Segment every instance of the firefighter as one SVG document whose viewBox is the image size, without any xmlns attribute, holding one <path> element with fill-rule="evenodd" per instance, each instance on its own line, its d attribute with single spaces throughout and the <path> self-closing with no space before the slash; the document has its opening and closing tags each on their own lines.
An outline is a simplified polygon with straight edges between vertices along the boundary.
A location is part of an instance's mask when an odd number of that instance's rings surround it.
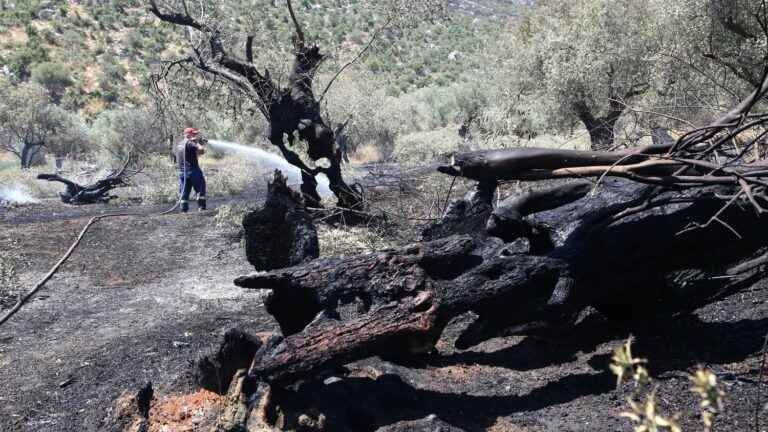
<svg viewBox="0 0 768 432">
<path fill-rule="evenodd" d="M 193 188 L 197 195 L 198 210 L 206 210 L 206 184 L 204 176 L 198 162 L 198 156 L 203 155 L 205 151 L 206 140 L 200 137 L 198 129 L 192 128 L 187 128 L 184 130 L 185 140 L 175 149 L 175 156 L 179 171 L 180 191 L 181 196 L 180 201 L 181 211 L 186 213 L 189 209 L 189 197 Z"/>
</svg>

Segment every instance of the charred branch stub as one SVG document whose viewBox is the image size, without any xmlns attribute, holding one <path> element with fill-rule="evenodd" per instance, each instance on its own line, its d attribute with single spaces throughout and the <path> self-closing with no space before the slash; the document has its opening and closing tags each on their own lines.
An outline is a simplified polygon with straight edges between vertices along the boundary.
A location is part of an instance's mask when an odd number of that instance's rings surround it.
<svg viewBox="0 0 768 432">
<path fill-rule="evenodd" d="M 196 363 L 195 380 L 201 388 L 220 394 L 226 394 L 237 371 L 241 369 L 247 369 L 250 365 L 255 354 L 262 344 L 261 340 L 237 329 L 231 329 L 224 334 L 224 339 L 215 355 L 201 357 Z"/>
<path fill-rule="evenodd" d="M 313 80 L 318 67 L 325 57 L 317 46 L 309 45 L 295 15 L 291 1 L 287 0 L 287 7 L 295 27 L 293 67 L 285 88 L 272 79 L 268 70 L 262 73 L 253 65 L 253 37 L 248 37 L 245 52 L 245 60 L 238 59 L 224 46 L 218 29 L 192 16 L 186 9 L 182 12 L 165 10 L 154 0 L 149 0 L 149 10 L 162 21 L 195 30 L 207 39 L 208 48 L 204 50 L 193 47 L 193 55 L 187 61 L 206 74 L 226 82 L 243 93 L 256 104 L 269 124 L 268 138 L 281 152 L 287 161 L 302 171 L 301 191 L 311 208 L 320 206 L 320 197 L 317 191 L 316 174 L 323 173 L 328 177 L 331 189 L 338 199 L 338 207 L 358 210 L 362 209 L 362 198 L 358 191 L 347 185 L 342 176 L 334 132 L 322 117 L 319 104 L 313 91 Z M 314 166 L 304 161 L 295 150 L 297 139 L 306 143 L 308 156 L 314 162 L 327 159 L 327 166 Z"/>
<path fill-rule="evenodd" d="M 520 196 L 513 196 L 506 199 L 495 209 L 491 213 L 486 222 L 485 230 L 489 235 L 500 238 L 506 242 L 511 242 L 519 238 L 527 238 L 530 244 L 530 249 L 529 253 L 538 255 L 550 252 L 555 246 L 552 240 L 553 234 L 550 227 L 544 224 L 540 224 L 527 220 L 526 216 L 558 208 L 585 197 L 593 188 L 593 183 L 585 181 L 579 181 L 548 189 L 530 192 Z"/>
<path fill-rule="evenodd" d="M 261 209 L 251 211 L 244 216 L 243 221 L 246 255 L 248 260 L 256 270 L 271 270 L 298 264 L 319 257 L 319 245 L 316 229 L 306 209 L 302 196 L 290 188 L 281 172 L 276 170 L 272 181 L 268 185 L 268 194 L 265 203 Z"/>
<path fill-rule="evenodd" d="M 441 220 L 427 227 L 422 234 L 422 240 L 432 240 L 456 234 L 482 235 L 482 229 L 493 209 L 493 198 L 497 188 L 497 181 L 482 181 L 477 183 L 472 191 L 468 192 L 463 199 L 452 201 Z"/>
</svg>

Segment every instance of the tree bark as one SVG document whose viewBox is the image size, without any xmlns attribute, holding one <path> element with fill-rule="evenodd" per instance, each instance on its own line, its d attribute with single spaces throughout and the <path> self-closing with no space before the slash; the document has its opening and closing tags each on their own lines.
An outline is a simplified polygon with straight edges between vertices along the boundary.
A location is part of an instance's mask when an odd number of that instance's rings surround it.
<svg viewBox="0 0 768 432">
<path fill-rule="evenodd" d="M 584 102 L 581 101 L 574 104 L 574 109 L 579 119 L 584 125 L 590 135 L 591 149 L 597 151 L 606 151 L 611 149 L 614 145 L 615 136 L 614 131 L 615 125 L 624 110 L 624 106 L 617 106 L 617 104 L 610 102 L 608 112 L 603 117 L 595 117 Z"/>
<path fill-rule="evenodd" d="M 39 174 L 36 179 L 62 183 L 66 186 L 65 191 L 59 193 L 60 198 L 64 203 L 69 204 L 79 205 L 101 203 L 107 203 L 111 200 L 117 198 L 116 194 L 111 196 L 110 192 L 114 189 L 125 185 L 123 178 L 119 176 L 110 176 L 104 179 L 99 180 L 92 184 L 83 186 L 56 174 Z"/>
<path fill-rule="evenodd" d="M 754 212 L 733 206 L 721 215 L 743 236 L 740 240 L 721 225 L 711 225 L 693 232 L 683 232 L 691 221 L 705 220 L 720 209 L 719 189 L 663 193 L 659 198 L 680 203 L 663 210 L 652 207 L 611 223 L 612 217 L 636 206 L 647 189 L 622 180 L 608 180 L 595 197 L 586 197 L 586 183 L 569 184 L 552 190 L 530 194 L 507 202 L 496 214 L 505 215 L 515 211 L 528 225 L 549 227 L 539 235 L 548 237 L 549 248 L 529 253 L 497 238 L 482 236 L 451 236 L 398 249 L 351 257 L 320 259 L 294 267 L 240 277 L 234 282 L 241 287 L 272 290 L 266 305 L 284 329 L 284 337 L 275 339 L 257 353 L 252 372 L 269 382 L 282 386 L 354 360 L 376 355 L 406 355 L 430 350 L 451 318 L 472 310 L 480 317 L 456 340 L 457 347 L 466 348 L 490 338 L 572 323 L 579 311 L 589 304 L 618 322 L 688 311 L 761 278 L 759 259 L 768 252 L 768 238 Z M 363 306 L 358 315 L 342 319 L 338 310 L 358 300 Z M 502 237 L 521 237 L 501 226 Z"/>
<path fill-rule="evenodd" d="M 575 168 L 590 167 L 597 167 L 604 172 L 613 167 L 621 167 L 639 164 L 649 160 L 648 155 L 655 155 L 668 151 L 673 144 L 669 143 L 662 145 L 654 145 L 623 151 L 608 152 L 526 147 L 468 152 L 454 155 L 449 165 L 439 167 L 438 171 L 450 175 L 463 177 L 482 182 L 494 182 L 508 180 L 533 180 L 551 177 L 555 173 L 562 173 L 565 178 L 569 172 L 573 173 L 570 177 L 577 177 L 581 175 Z M 659 172 L 667 172 L 671 170 L 659 168 Z"/>
<path fill-rule="evenodd" d="M 298 264 L 319 257 L 319 247 L 316 229 L 305 207 L 302 195 L 293 191 L 286 183 L 286 178 L 276 169 L 273 181 L 268 184 L 267 198 L 262 208 L 248 212 L 243 218 L 246 257 L 256 270 L 271 270 Z"/>
</svg>

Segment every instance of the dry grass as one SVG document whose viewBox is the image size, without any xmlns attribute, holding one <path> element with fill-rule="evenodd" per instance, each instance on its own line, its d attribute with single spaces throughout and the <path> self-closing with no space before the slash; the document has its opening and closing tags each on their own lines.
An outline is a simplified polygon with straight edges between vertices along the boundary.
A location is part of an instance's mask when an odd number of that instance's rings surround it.
<svg viewBox="0 0 768 432">
<path fill-rule="evenodd" d="M 397 246 L 396 242 L 384 231 L 371 226 L 369 227 L 363 226 L 359 227 L 349 226 L 330 226 L 321 224 L 317 227 L 320 250 L 320 257 L 339 256 L 346 256 L 377 251 Z"/>
<path fill-rule="evenodd" d="M 258 177 L 260 173 L 256 166 L 241 158 L 229 156 L 220 159 L 209 159 L 205 158 L 201 160 L 201 167 L 205 175 L 207 187 L 207 197 L 238 194 L 251 187 Z M 146 202 L 156 204 L 167 204 L 175 202 L 178 198 L 179 183 L 176 165 L 164 156 L 154 156 L 146 160 L 140 179 L 137 179 L 138 186 L 130 192 L 139 196 Z"/>
</svg>

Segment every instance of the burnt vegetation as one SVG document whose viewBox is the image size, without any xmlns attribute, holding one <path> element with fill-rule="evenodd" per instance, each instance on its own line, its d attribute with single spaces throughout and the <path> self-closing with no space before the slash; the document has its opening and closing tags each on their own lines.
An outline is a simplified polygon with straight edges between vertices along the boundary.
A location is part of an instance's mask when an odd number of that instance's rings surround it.
<svg viewBox="0 0 768 432">
<path fill-rule="evenodd" d="M 92 424 L 105 431 L 161 430 L 177 403 L 184 427 L 221 432 L 279 430 L 312 431 L 416 431 L 507 430 L 501 419 L 521 412 L 535 428 L 559 429 L 605 414 L 578 403 L 584 419 L 538 419 L 545 409 L 618 389 L 607 368 L 641 386 L 651 383 L 645 360 L 633 357 L 630 341 L 610 355 L 603 345 L 632 334 L 642 335 L 635 347 L 659 351 L 654 377 L 674 388 L 676 376 L 700 364 L 696 391 L 713 397 L 705 424 L 728 407 L 714 381 L 728 379 L 741 398 L 733 426 L 754 414 L 755 431 L 766 409 L 761 398 L 766 363 L 765 308 L 746 321 L 704 322 L 696 312 L 731 301 L 720 317 L 743 307 L 745 293 L 766 289 L 768 188 L 768 3 L 700 0 L 707 8 L 665 10 L 666 1 L 620 2 L 597 0 L 523 2 L 514 14 L 494 0 L 471 13 L 510 21 L 507 42 L 493 42 L 498 59 L 472 58 L 492 70 L 488 75 L 469 65 L 463 82 L 440 87 L 392 85 L 379 93 L 367 72 L 390 72 L 407 64 L 380 65 L 381 58 L 402 49 L 396 42 L 410 30 L 425 36 L 427 51 L 447 3 L 466 11 L 476 2 L 408 1 L 333 3 L 338 9 L 361 7 L 381 13 L 357 39 L 343 62 L 301 15 L 319 14 L 325 3 L 271 1 L 292 36 L 275 47 L 258 46 L 273 29 L 242 25 L 264 11 L 238 2 L 196 5 L 186 0 L 146 0 L 128 5 L 176 37 L 146 79 L 148 109 L 103 117 L 100 139 L 120 167 L 88 185 L 58 173 L 37 173 L 36 180 L 64 184 L 59 201 L 84 207 L 68 208 L 63 220 L 92 217 L 75 242 L 42 281 L 0 320 L 2 326 L 55 275 L 81 243 L 114 250 L 93 262 L 81 257 L 79 268 L 98 284 L 98 313 L 118 300 L 127 326 L 144 327 L 142 309 L 175 308 L 136 337 L 118 323 L 108 327 L 95 319 L 51 332 L 53 339 L 83 326 L 99 343 L 95 358 L 119 351 L 107 366 L 73 369 L 94 381 L 127 364 L 110 385 L 142 384 L 138 393 L 124 392 Z M 164 167 L 173 184 L 165 191 L 176 200 L 175 175 L 162 149 L 175 143 L 174 131 L 208 107 L 217 114 L 206 120 L 223 135 L 247 124 L 300 173 L 301 184 L 294 188 L 287 174 L 271 167 L 263 189 L 248 164 L 247 193 L 212 198 L 217 211 L 171 218 L 152 209 L 88 214 L 117 199 L 113 190 L 156 179 L 143 173 L 146 164 Z M 61 117 L 32 145 L 6 125 L 20 114 L 0 118 L 0 141 L 29 169 L 38 152 L 81 152 L 81 125 Z M 387 240 L 349 253 L 327 254 L 330 230 L 351 237 L 360 230 Z M 18 279 L 16 263 L 0 255 L 0 307 L 11 297 L 7 288 Z M 232 160 L 221 154 L 205 168 L 222 188 L 234 177 Z M 57 86 L 55 95 L 42 92 L 30 118 L 66 102 L 65 91 Z M 672 421 L 630 401 L 634 423 Z M 36 220 L 22 209 L 0 214 L 0 223 L 34 220 L 53 225 L 56 214 Z M 114 249 L 114 238 L 135 237 L 148 232 L 156 243 Z M 428 106 L 440 120 L 437 134 L 417 122 L 420 106 Z M 668 43 L 648 15 L 685 35 Z M 54 375 L 61 391 L 90 383 L 73 375 L 61 379 Z M 165 369 L 125 378 L 156 359 Z M 146 299 L 132 298 L 135 280 L 144 278 Z M 48 319 L 38 334 L 63 317 L 36 305 Z M 569 362 L 583 369 L 562 371 L 556 380 L 546 374 Z M 465 53 L 453 49 L 443 57 L 460 64 Z M 368 59 L 365 72 L 345 78 L 350 69 Z M 321 196 L 320 180 L 327 178 L 333 199 Z M 386 110 L 399 111 L 386 126 L 378 115 Z M 516 372 L 538 374 L 526 388 Z M 363 159 L 363 141 L 377 153 L 371 160 Z M 440 374 L 456 374 L 452 379 L 421 385 Z M 68 147 L 56 143 L 57 134 L 71 133 Z M 441 148 L 438 134 L 448 131 L 451 144 Z M 344 93 L 329 103 L 333 91 L 345 81 Z M 101 233 L 87 230 L 99 219 L 106 226 Z M 419 81 L 435 72 L 420 64 Z M 616 426 L 608 420 L 596 422 L 595 430 Z M 133 132 L 152 121 L 152 133 Z M 546 141 L 569 130 L 567 140 Z M 56 242 L 71 241 L 59 228 Z M 438 99 L 453 96 L 449 110 Z M 656 386 L 645 393 L 654 405 Z M 224 227 L 208 223 L 226 217 Z"/>
<path fill-rule="evenodd" d="M 238 277 L 234 282 L 243 288 L 271 290 L 264 303 L 280 326 L 281 334 L 270 336 L 258 350 L 240 385 L 229 390 L 246 393 L 239 400 L 242 425 L 252 416 L 271 425 L 269 409 L 286 409 L 300 396 L 283 390 L 298 381 L 311 380 L 358 360 L 374 356 L 404 360 L 430 354 L 450 321 L 470 311 L 477 317 L 455 340 L 456 348 L 467 349 L 493 337 L 519 335 L 556 335 L 573 325 L 584 308 L 591 306 L 618 325 L 630 328 L 648 320 L 669 320 L 764 280 L 763 266 L 768 260 L 768 239 L 760 226 L 768 202 L 765 164 L 753 154 L 762 134 L 754 133 L 742 148 L 732 145 L 738 136 L 763 127 L 768 117 L 752 109 L 768 94 L 767 68 L 758 87 L 737 107 L 705 127 L 688 132 L 675 142 L 616 152 L 575 151 L 527 148 L 457 154 L 438 171 L 478 182 L 466 198 L 453 202 L 443 219 L 424 231 L 424 241 L 400 248 L 340 258 L 318 258 L 298 265 Z M 541 181 L 562 178 L 579 180 L 509 198 L 494 206 L 492 198 L 499 182 L 513 180 Z M 356 430 L 354 420 L 334 428 Z M 355 304 L 357 313 L 340 314 Z M 275 197 L 268 197 L 267 205 L 277 202 Z M 279 182 L 270 189 L 277 193 Z"/>
</svg>

